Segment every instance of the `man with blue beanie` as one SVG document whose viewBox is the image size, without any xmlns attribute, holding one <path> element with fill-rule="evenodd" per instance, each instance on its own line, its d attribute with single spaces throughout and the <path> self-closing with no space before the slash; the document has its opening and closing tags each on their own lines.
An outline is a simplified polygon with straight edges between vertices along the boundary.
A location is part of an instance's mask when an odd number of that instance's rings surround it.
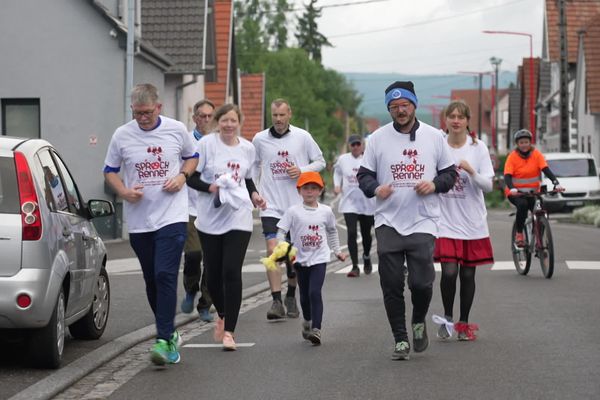
<svg viewBox="0 0 600 400">
<path fill-rule="evenodd" d="M 393 121 L 377 130 L 371 135 L 357 176 L 360 187 L 367 197 L 376 197 L 375 226 L 380 278 L 385 308 L 395 341 L 392 360 L 409 360 L 410 347 L 405 318 L 404 286 L 406 267 L 408 271 L 408 282 L 413 306 L 412 319 L 413 351 L 422 352 L 429 346 L 425 320 L 432 296 L 435 273 L 433 263 L 434 240 L 437 234 L 440 211 L 438 193 L 445 193 L 452 188 L 458 175 L 448 146 L 440 130 L 417 120 L 415 114 L 418 102 L 413 83 L 409 81 L 396 81 L 385 89 L 385 104 Z"/>
</svg>

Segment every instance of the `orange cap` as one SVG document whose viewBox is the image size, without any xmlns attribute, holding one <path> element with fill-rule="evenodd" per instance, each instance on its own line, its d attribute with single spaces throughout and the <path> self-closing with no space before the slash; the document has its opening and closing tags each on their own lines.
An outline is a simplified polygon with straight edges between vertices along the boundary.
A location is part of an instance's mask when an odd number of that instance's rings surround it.
<svg viewBox="0 0 600 400">
<path fill-rule="evenodd" d="M 303 172 L 298 179 L 296 187 L 299 188 L 309 183 L 314 183 L 321 187 L 322 188 L 324 187 L 324 183 L 319 173 L 318 172 L 310 171 L 306 171 L 308 172 Z"/>
</svg>

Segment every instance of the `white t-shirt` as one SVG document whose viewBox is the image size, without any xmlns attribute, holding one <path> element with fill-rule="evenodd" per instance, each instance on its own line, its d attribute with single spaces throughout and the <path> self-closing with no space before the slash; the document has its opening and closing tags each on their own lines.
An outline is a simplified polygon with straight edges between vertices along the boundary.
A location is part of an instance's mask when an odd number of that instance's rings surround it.
<svg viewBox="0 0 600 400">
<path fill-rule="evenodd" d="M 333 178 L 335 187 L 341 186 L 341 198 L 338 207 L 338 212 L 343 213 L 352 213 L 364 215 L 374 215 L 375 203 L 375 198 L 368 199 L 360 189 L 356 175 L 361 164 L 363 158 L 362 154 L 355 158 L 350 152 L 340 155 L 334 166 L 334 173 Z"/>
<path fill-rule="evenodd" d="M 455 185 L 449 192 L 440 194 L 441 204 L 441 215 L 439 237 L 459 239 L 479 239 L 488 237 L 487 212 L 482 189 L 477 186 L 470 175 L 462 169 L 458 169 L 459 176 Z M 473 139 L 468 136 L 466 144 L 459 148 L 448 147 L 457 166 L 462 159 L 467 161 L 476 172 L 483 177 L 492 180 L 494 172 L 489 153 L 485 144 L 481 140 L 473 145 Z"/>
<path fill-rule="evenodd" d="M 151 232 L 173 223 L 188 221 L 188 201 L 186 184 L 179 192 L 170 193 L 162 189 L 164 183 L 179 174 L 184 159 L 192 157 L 196 152 L 196 148 L 183 123 L 167 117 L 160 116 L 160 123 L 158 127 L 150 131 L 141 130 L 135 120 L 130 121 L 117 129 L 111 139 L 105 160 L 105 165 L 114 168 L 122 168 L 123 180 L 126 187 L 131 188 L 137 185 L 143 185 L 143 195 L 139 202 L 133 203 L 124 201 L 124 211 L 129 233 Z"/>
<path fill-rule="evenodd" d="M 187 189 L 188 193 L 188 211 L 189 215 L 195 217 L 197 216 L 196 211 L 196 205 L 198 197 L 198 191 L 188 187 Z M 196 146 L 197 146 L 199 139 L 196 139 L 196 138 L 194 134 L 194 130 L 193 130 L 189 132 L 189 134 Z"/>
<path fill-rule="evenodd" d="M 219 132 L 201 137 L 198 143 L 199 161 L 197 170 L 201 175 L 201 180 L 209 184 L 214 183 L 219 176 L 228 173 L 246 190 L 245 179 L 251 178 L 252 170 L 255 160 L 255 150 L 253 145 L 244 138 L 238 137 L 239 143 L 233 146 L 229 146 L 222 141 Z M 220 207 L 214 207 L 215 194 L 201 191 L 197 191 L 198 195 L 195 226 L 200 231 L 208 234 L 219 235 L 234 230 L 248 231 L 252 232 L 253 228 L 252 210 L 253 206 L 249 195 L 243 199 L 243 204 L 238 204 L 239 208 L 237 209 L 224 202 Z"/>
<path fill-rule="evenodd" d="M 261 210 L 260 217 L 270 217 L 281 218 L 283 214 L 290 206 L 301 203 L 302 199 L 298 193 L 296 186 L 296 179 L 291 179 L 286 172 L 286 167 L 295 165 L 299 166 L 302 172 L 311 171 L 319 172 L 326 166 L 321 150 L 308 131 L 290 125 L 289 130 L 282 138 L 274 138 L 267 129 L 256 134 L 252 142 L 256 149 L 257 169 L 256 173 L 259 183 L 259 192 L 267 204 L 266 210 Z"/>
<path fill-rule="evenodd" d="M 336 228 L 336 223 L 335 216 L 331 208 L 327 205 L 319 204 L 317 208 L 306 207 L 302 203 L 293 206 L 286 211 L 280 220 L 277 225 L 278 228 L 290 233 L 292 243 L 298 250 L 296 257 L 296 261 L 304 266 L 310 266 L 329 262 L 331 251 L 328 244 L 327 235 L 327 229 L 331 230 Z"/>
<path fill-rule="evenodd" d="M 369 143 L 364 154 L 362 166 L 376 173 L 378 184 L 391 184 L 393 188 L 392 194 L 386 200 L 376 199 L 375 222 L 375 227 L 386 225 L 392 227 L 401 235 L 408 235 L 416 232 L 437 235 L 440 213 L 439 196 L 435 193 L 424 196 L 417 195 L 414 188 L 420 180 L 433 181 L 438 171 L 449 167 L 454 164 L 446 141 L 441 131 L 420 121 L 420 126 L 416 132 L 415 141 L 410 142 L 410 135 L 396 131 L 391 122 L 375 131 L 369 138 Z"/>
</svg>

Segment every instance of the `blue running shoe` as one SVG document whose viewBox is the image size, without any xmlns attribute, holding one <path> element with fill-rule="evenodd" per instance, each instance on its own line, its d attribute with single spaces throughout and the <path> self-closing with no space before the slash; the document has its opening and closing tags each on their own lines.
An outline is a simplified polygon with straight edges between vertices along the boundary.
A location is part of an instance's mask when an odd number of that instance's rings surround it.
<svg viewBox="0 0 600 400">
<path fill-rule="evenodd" d="M 213 315 L 210 313 L 210 309 L 206 308 L 204 309 L 198 310 L 199 315 L 201 320 L 205 322 L 212 322 L 214 318 L 213 319 Z"/>
<path fill-rule="evenodd" d="M 179 346 L 176 342 L 170 341 L 169 342 L 169 350 L 167 353 L 167 359 L 169 364 L 175 364 L 179 363 L 181 358 L 178 350 Z M 176 340 L 180 343 L 182 343 L 181 336 L 178 335 Z"/>
<path fill-rule="evenodd" d="M 186 292 L 185 298 L 183 300 L 180 307 L 182 312 L 188 314 L 192 312 L 194 308 L 194 302 L 196 293 L 192 293 Z"/>
</svg>

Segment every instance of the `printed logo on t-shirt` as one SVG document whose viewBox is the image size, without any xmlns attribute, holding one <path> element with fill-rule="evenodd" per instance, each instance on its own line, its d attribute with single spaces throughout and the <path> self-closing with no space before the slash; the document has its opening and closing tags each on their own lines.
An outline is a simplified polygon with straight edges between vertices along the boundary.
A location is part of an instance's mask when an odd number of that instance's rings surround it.
<svg viewBox="0 0 600 400">
<path fill-rule="evenodd" d="M 137 174 L 138 182 L 145 186 L 162 185 L 168 176 L 170 163 L 167 161 L 162 159 L 162 148 L 159 146 L 148 146 L 147 151 L 149 157 L 142 161 L 134 164 Z"/>
<path fill-rule="evenodd" d="M 390 170 L 393 180 L 392 185 L 396 187 L 410 187 L 415 186 L 418 181 L 422 179 L 425 173 L 425 165 L 418 162 L 419 155 L 417 149 L 404 149 L 402 153 L 403 159 L 398 163 L 390 165 Z"/>
<path fill-rule="evenodd" d="M 465 188 L 469 183 L 469 178 L 461 173 L 457 178 L 453 187 L 450 191 L 446 193 L 442 193 L 442 196 L 448 198 L 457 198 L 462 199 L 466 198 Z"/>
<path fill-rule="evenodd" d="M 286 180 L 291 179 L 287 173 L 287 168 L 295 165 L 293 161 L 290 161 L 289 156 L 289 151 L 285 150 L 281 150 L 277 152 L 277 159 L 269 165 L 272 175 L 274 180 Z"/>
<path fill-rule="evenodd" d="M 226 166 L 226 171 L 224 172 L 219 173 L 215 173 L 214 178 L 216 180 L 222 175 L 226 174 L 227 172 L 231 177 L 232 179 L 239 184 L 241 184 L 242 178 L 240 174 L 241 165 L 240 164 L 239 160 L 231 160 L 227 161 Z"/>
<path fill-rule="evenodd" d="M 359 168 L 355 167 L 353 168 L 352 169 L 352 173 L 348 175 L 347 176 L 347 180 L 349 184 L 354 185 L 358 185 L 357 174 Z"/>
<path fill-rule="evenodd" d="M 319 225 L 309 225 L 308 227 L 309 233 L 303 235 L 302 234 L 300 238 L 303 248 L 317 249 L 320 248 L 323 242 L 323 236 L 319 232 Z"/>
</svg>

